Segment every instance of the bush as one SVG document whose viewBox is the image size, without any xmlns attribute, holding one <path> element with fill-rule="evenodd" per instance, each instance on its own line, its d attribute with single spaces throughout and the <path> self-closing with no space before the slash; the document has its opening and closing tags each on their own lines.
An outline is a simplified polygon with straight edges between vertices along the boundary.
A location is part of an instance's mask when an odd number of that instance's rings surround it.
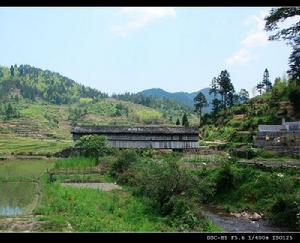
<svg viewBox="0 0 300 243">
<path fill-rule="evenodd" d="M 174 209 L 170 200 L 177 196 L 187 196 L 191 197 L 200 195 L 197 189 L 198 182 L 196 177 L 189 174 L 185 171 L 179 168 L 178 164 L 175 162 L 167 162 L 164 164 L 158 164 L 154 162 L 148 162 L 140 169 L 142 169 L 141 173 L 137 174 L 136 179 L 137 183 L 137 187 L 136 193 L 145 196 L 149 198 L 154 202 L 155 202 L 158 209 L 163 215 L 167 215 L 171 213 Z"/>
<path fill-rule="evenodd" d="M 252 148 L 247 147 L 244 147 L 240 148 L 236 148 L 230 149 L 230 153 L 231 155 L 239 158 L 250 159 L 251 159 L 257 156 L 257 151 Z"/>
<path fill-rule="evenodd" d="M 93 157 L 98 159 L 98 156 L 103 156 L 112 152 L 112 149 L 107 146 L 106 137 L 98 135 L 85 135 L 87 136 L 82 136 L 78 142 L 76 143 L 75 147 L 80 149 L 80 153 L 85 156 L 89 157 Z"/>
<path fill-rule="evenodd" d="M 278 225 L 283 226 L 291 227 L 292 229 L 299 230 L 300 228 L 300 198 L 290 196 L 285 198 L 281 196 L 279 196 L 273 206 L 271 210 L 272 215 L 271 218 L 274 223 Z"/>
<path fill-rule="evenodd" d="M 125 150 L 121 152 L 120 153 L 117 158 L 112 164 L 110 169 L 110 173 L 113 177 L 118 179 L 124 172 L 128 170 L 131 164 L 136 162 L 138 158 L 138 157 L 137 153 L 133 150 Z"/>
<path fill-rule="evenodd" d="M 234 186 L 234 175 L 230 166 L 229 163 L 225 163 L 219 172 L 217 176 L 216 183 L 216 193 L 225 192 L 233 188 Z"/>
<path fill-rule="evenodd" d="M 264 158 L 271 158 L 278 157 L 278 155 L 276 155 L 276 153 L 269 151 L 268 151 L 264 149 L 258 148 L 256 149 L 255 149 L 257 157 L 258 156 Z"/>
<path fill-rule="evenodd" d="M 173 196 L 168 203 L 168 207 L 172 208 L 172 213 L 170 214 L 171 222 L 172 220 L 172 225 L 176 227 L 179 231 L 185 231 L 190 229 L 197 230 L 202 230 L 202 226 L 203 222 L 200 219 L 199 215 L 201 215 L 200 207 L 194 202 L 183 197 L 177 196 Z"/>
</svg>

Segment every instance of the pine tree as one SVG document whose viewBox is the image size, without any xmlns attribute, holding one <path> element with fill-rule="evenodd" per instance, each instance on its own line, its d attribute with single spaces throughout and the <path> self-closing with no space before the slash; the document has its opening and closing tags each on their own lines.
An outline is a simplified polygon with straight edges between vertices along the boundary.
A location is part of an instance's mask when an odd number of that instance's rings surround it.
<svg viewBox="0 0 300 243">
<path fill-rule="evenodd" d="M 176 125 L 180 125 L 180 122 L 179 117 L 176 122 Z"/>
<path fill-rule="evenodd" d="M 232 97 L 235 91 L 234 92 L 234 87 L 231 81 L 229 72 L 226 70 L 222 70 L 217 80 L 218 85 L 219 89 L 218 91 L 222 98 L 222 103 L 221 101 L 222 107 L 224 107 L 226 111 L 227 107 L 232 105 L 232 99 L 230 98 L 228 101 L 228 97 Z"/>
<path fill-rule="evenodd" d="M 213 98 L 211 104 L 212 102 L 212 112 L 214 115 L 219 111 L 220 105 L 221 101 L 220 103 L 219 99 L 217 99 L 217 95 L 219 91 L 218 82 L 218 80 L 215 76 L 212 80 L 211 84 L 211 88 L 209 90 L 209 95 L 213 94 Z"/>
<path fill-rule="evenodd" d="M 266 68 L 263 75 L 263 79 L 262 83 L 266 91 L 268 91 L 272 89 L 272 84 L 269 79 L 269 73 L 267 68 Z"/>
<path fill-rule="evenodd" d="M 187 115 L 185 112 L 182 118 L 182 126 L 189 127 L 189 122 L 187 116 Z"/>
<path fill-rule="evenodd" d="M 200 91 L 194 99 L 195 113 L 196 111 L 199 115 L 199 127 L 201 127 L 201 121 L 202 109 L 207 106 L 208 106 L 208 105 L 205 95 L 201 92 Z"/>
<path fill-rule="evenodd" d="M 293 79 L 298 80 L 299 84 L 300 82 L 300 39 L 299 37 L 296 41 L 295 39 L 295 44 L 293 45 L 293 49 L 291 54 L 289 58 L 289 61 L 290 69 L 288 72 L 288 73 Z"/>
<path fill-rule="evenodd" d="M 245 103 L 248 102 L 249 98 L 249 92 L 245 89 L 241 89 L 238 95 L 239 96 L 239 100 L 241 103 Z"/>
<path fill-rule="evenodd" d="M 300 33 L 300 22 L 298 18 L 297 22 L 289 26 L 283 25 L 284 27 L 277 26 L 280 23 L 288 23 L 284 21 L 292 17 L 299 17 L 300 15 L 300 7 L 279 7 L 277 8 L 272 8 L 268 16 L 265 18 L 266 22 L 265 26 L 265 30 L 274 33 L 269 36 L 269 40 L 283 40 L 288 42 L 286 43 L 292 46 L 292 52 L 290 55 L 289 60 L 290 70 L 287 71 L 292 77 L 292 78 L 297 80 L 298 83 L 300 83 L 300 37 L 299 39 Z M 272 31 L 277 30 L 276 34 Z"/>
<path fill-rule="evenodd" d="M 10 68 L 10 73 L 11 77 L 14 77 L 14 68 L 12 64 Z"/>
</svg>

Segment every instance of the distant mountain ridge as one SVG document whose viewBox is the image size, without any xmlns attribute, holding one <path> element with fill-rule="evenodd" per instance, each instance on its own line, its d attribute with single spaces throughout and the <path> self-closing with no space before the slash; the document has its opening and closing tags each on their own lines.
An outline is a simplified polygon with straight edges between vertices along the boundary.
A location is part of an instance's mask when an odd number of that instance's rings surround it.
<svg viewBox="0 0 300 243">
<path fill-rule="evenodd" d="M 189 93 L 187 92 L 169 92 L 164 90 L 160 88 L 154 88 L 145 90 L 142 91 L 137 93 L 137 94 L 145 96 L 150 96 L 155 97 L 166 98 L 172 100 L 174 100 L 180 103 L 189 107 L 193 107 L 194 106 L 194 102 L 193 100 L 196 95 L 201 91 L 205 96 L 209 104 L 209 106 L 204 109 L 204 112 L 208 112 L 211 111 L 211 107 L 212 95 L 209 95 L 209 89 L 211 88 L 205 88 L 198 91 Z"/>
</svg>

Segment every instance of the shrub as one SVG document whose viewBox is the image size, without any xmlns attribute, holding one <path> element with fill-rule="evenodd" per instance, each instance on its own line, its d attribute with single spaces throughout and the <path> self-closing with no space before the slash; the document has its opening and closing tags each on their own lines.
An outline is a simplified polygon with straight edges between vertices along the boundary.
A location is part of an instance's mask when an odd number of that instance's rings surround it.
<svg viewBox="0 0 300 243">
<path fill-rule="evenodd" d="M 285 197 L 279 196 L 273 206 L 271 210 L 272 215 L 271 218 L 274 222 L 277 225 L 290 227 L 296 230 L 300 228 L 300 199 L 299 197 L 291 196 Z"/>
<path fill-rule="evenodd" d="M 121 152 L 120 153 L 117 159 L 113 162 L 110 169 L 110 173 L 113 177 L 117 178 L 121 176 L 124 172 L 128 170 L 131 164 L 136 162 L 138 158 L 138 157 L 137 153 L 133 150 L 125 150 Z"/>
<path fill-rule="evenodd" d="M 216 189 L 217 193 L 224 192 L 225 192 L 233 188 L 234 186 L 234 175 L 230 166 L 229 163 L 225 163 L 219 172 L 216 179 Z"/>
<path fill-rule="evenodd" d="M 257 156 L 257 151 L 252 148 L 247 147 L 244 147 L 240 148 L 236 148 L 230 149 L 230 153 L 231 155 L 239 158 L 250 159 L 251 159 Z"/>
<path fill-rule="evenodd" d="M 185 231 L 190 229 L 197 230 L 202 230 L 202 225 L 203 223 L 200 218 L 199 215 L 201 215 L 200 207 L 194 202 L 187 198 L 178 196 L 173 196 L 169 201 L 167 205 L 172 209 L 170 216 L 173 226 L 174 226 L 180 231 Z"/>
<path fill-rule="evenodd" d="M 154 162 L 148 162 L 143 165 L 141 173 L 137 174 L 136 179 L 137 183 L 137 187 L 136 193 L 145 196 L 149 198 L 156 203 L 156 206 L 163 215 L 167 215 L 171 213 L 174 209 L 170 200 L 177 196 L 183 195 L 191 197 L 195 196 L 199 196 L 199 192 L 197 189 L 197 184 L 200 184 L 197 181 L 197 177 L 189 175 L 187 171 L 180 169 L 176 162 L 167 162 L 164 164 L 158 164 Z"/>
<path fill-rule="evenodd" d="M 82 136 L 75 146 L 76 147 L 80 149 L 80 153 L 85 156 L 89 157 L 93 157 L 98 159 L 98 156 L 103 156 L 107 154 L 111 153 L 112 150 L 107 146 L 106 138 L 104 136 L 96 135 L 85 135 L 87 136 Z"/>
</svg>

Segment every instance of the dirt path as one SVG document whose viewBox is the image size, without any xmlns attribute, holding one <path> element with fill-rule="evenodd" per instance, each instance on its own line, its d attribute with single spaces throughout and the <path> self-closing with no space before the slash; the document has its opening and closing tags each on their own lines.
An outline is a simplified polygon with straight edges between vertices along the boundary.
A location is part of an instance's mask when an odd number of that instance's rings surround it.
<svg viewBox="0 0 300 243">
<path fill-rule="evenodd" d="M 62 186 L 76 187 L 79 188 L 86 188 L 99 189 L 103 191 L 109 191 L 117 189 L 120 190 L 122 189 L 122 187 L 113 183 L 61 183 Z"/>
</svg>

